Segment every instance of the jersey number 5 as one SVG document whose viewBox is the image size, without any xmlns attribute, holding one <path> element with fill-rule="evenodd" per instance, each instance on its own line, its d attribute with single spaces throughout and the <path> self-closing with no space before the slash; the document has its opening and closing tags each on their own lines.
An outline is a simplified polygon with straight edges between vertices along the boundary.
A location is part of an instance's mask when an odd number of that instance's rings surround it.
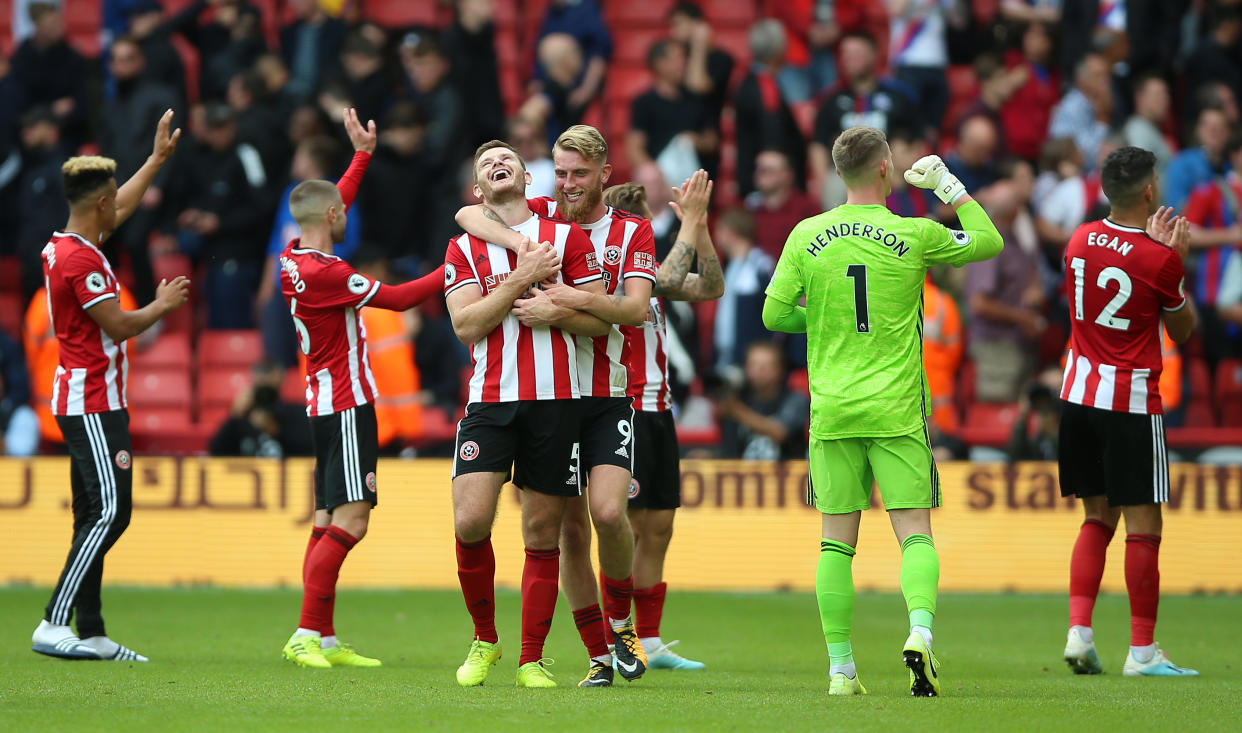
<svg viewBox="0 0 1242 733">
<path fill-rule="evenodd" d="M 855 264 L 847 267 L 846 276 L 853 280 L 855 309 L 855 321 L 857 325 L 857 333 L 870 333 L 867 286 L 867 265 Z"/>
<path fill-rule="evenodd" d="M 1118 286 L 1115 295 L 1096 318 L 1095 323 L 1101 326 L 1116 330 L 1128 330 L 1130 323 L 1129 319 L 1115 316 L 1132 295 L 1132 281 L 1126 272 L 1119 268 L 1111 266 L 1101 270 L 1096 281 L 1096 287 L 1107 290 L 1110 283 L 1116 282 Z M 1083 302 L 1085 271 L 1085 259 L 1077 256 L 1069 262 L 1074 275 L 1075 320 L 1084 320 L 1084 306 Z"/>
</svg>

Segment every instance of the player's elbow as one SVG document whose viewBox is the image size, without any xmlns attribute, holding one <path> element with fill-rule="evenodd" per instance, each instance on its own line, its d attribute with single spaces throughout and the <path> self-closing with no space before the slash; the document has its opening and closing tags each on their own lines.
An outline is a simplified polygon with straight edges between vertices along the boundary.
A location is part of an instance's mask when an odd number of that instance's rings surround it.
<svg viewBox="0 0 1242 733">
<path fill-rule="evenodd" d="M 1189 304 L 1171 318 L 1167 314 L 1164 320 L 1164 324 L 1171 340 L 1180 345 L 1186 342 L 1192 334 L 1196 326 L 1197 319 L 1194 312 L 1190 309 Z"/>
<path fill-rule="evenodd" d="M 454 216 L 456 224 L 464 229 L 469 221 L 469 211 L 477 205 L 467 205 L 460 208 L 459 209 Z"/>
<path fill-rule="evenodd" d="M 790 306 L 778 300 L 769 297 L 765 299 L 762 311 L 762 320 L 764 325 L 769 331 L 778 332 L 783 331 L 783 322 L 785 317 L 790 309 Z"/>
<path fill-rule="evenodd" d="M 635 326 L 639 326 L 643 324 L 646 319 L 649 309 L 648 302 L 635 298 L 627 298 L 622 313 L 623 319 L 619 322 L 620 325 Z"/>
</svg>

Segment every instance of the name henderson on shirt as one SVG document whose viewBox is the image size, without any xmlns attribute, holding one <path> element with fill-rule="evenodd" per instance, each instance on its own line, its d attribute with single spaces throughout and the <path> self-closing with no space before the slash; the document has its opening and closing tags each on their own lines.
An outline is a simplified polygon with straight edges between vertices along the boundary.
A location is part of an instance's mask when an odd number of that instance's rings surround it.
<svg viewBox="0 0 1242 733">
<path fill-rule="evenodd" d="M 840 223 L 825 228 L 823 232 L 815 235 L 814 242 L 805 250 L 814 257 L 834 239 L 846 236 L 860 237 L 882 243 L 886 247 L 890 249 L 899 257 L 903 257 L 910 251 L 904 240 L 891 232 L 885 232 L 884 227 L 876 227 L 870 224 L 855 221 L 851 223 Z"/>
</svg>

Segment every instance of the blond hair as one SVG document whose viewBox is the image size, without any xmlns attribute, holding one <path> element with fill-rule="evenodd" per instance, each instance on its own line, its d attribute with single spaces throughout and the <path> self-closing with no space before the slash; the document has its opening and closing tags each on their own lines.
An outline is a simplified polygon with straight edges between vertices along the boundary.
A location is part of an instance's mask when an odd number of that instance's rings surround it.
<svg viewBox="0 0 1242 733">
<path fill-rule="evenodd" d="M 79 156 L 68 159 L 61 167 L 64 194 L 71 206 L 80 203 L 99 194 L 101 189 L 105 188 L 114 177 L 117 164 L 115 160 L 101 156 Z"/>
<path fill-rule="evenodd" d="M 837 138 L 832 147 L 832 157 L 834 166 L 844 180 L 848 183 L 861 180 L 873 173 L 874 165 L 888 156 L 889 150 L 888 143 L 884 133 L 877 128 L 864 126 L 847 128 Z"/>
<path fill-rule="evenodd" d="M 651 215 L 645 189 L 641 184 L 633 183 L 624 183 L 610 187 L 604 191 L 602 199 L 605 204 L 614 208 L 650 219 Z"/>
<path fill-rule="evenodd" d="M 608 144 L 596 128 L 586 125 L 574 125 L 563 132 L 557 139 L 554 146 L 554 150 L 565 150 L 579 153 L 582 157 L 591 162 L 606 163 L 608 159 Z"/>
<path fill-rule="evenodd" d="M 333 183 L 323 180 L 308 180 L 297 185 L 290 194 L 289 199 L 290 213 L 298 224 L 303 227 L 317 223 L 322 220 L 329 208 L 339 205 L 344 209 L 339 190 Z"/>
</svg>

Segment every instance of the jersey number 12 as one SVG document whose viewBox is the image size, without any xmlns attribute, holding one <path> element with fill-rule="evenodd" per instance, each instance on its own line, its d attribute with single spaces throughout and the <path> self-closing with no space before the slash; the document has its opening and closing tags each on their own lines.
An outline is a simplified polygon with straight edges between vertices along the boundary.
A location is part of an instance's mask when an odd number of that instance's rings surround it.
<svg viewBox="0 0 1242 733">
<path fill-rule="evenodd" d="M 1101 326 L 1116 330 L 1128 330 L 1130 323 L 1129 319 L 1117 317 L 1118 312 L 1132 296 L 1132 281 L 1126 272 L 1119 268 L 1111 266 L 1102 269 L 1097 277 L 1096 286 L 1102 289 L 1108 289 L 1109 283 L 1116 282 L 1118 287 L 1115 295 L 1096 318 L 1095 323 Z M 1084 308 L 1083 301 L 1085 273 L 1085 260 L 1079 256 L 1070 260 L 1070 267 L 1074 274 L 1074 290 L 1075 320 L 1084 320 Z"/>
<path fill-rule="evenodd" d="M 870 333 L 867 286 L 867 265 L 855 264 L 847 267 L 846 276 L 853 280 L 855 309 L 855 321 L 857 325 L 857 333 Z"/>
</svg>

